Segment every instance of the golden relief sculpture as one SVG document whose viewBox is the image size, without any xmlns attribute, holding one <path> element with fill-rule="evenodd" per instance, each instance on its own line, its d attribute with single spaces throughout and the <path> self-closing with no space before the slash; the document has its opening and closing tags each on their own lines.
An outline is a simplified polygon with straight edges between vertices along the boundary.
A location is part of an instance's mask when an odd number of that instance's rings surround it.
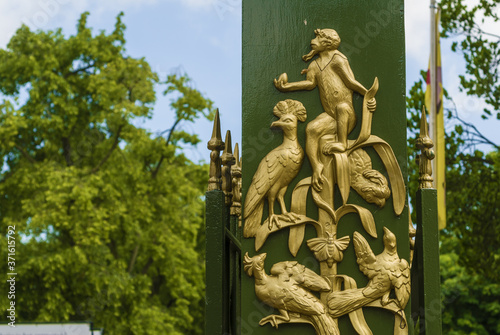
<svg viewBox="0 0 500 335">
<path fill-rule="evenodd" d="M 287 211 L 283 197 L 287 189 L 288 185 L 296 176 L 300 170 L 304 157 L 304 152 L 298 142 L 297 133 L 297 125 L 298 121 L 305 122 L 307 115 L 304 106 L 298 101 L 288 99 L 278 103 L 274 108 L 272 113 L 280 119 L 271 124 L 271 128 L 275 127 L 283 129 L 283 143 L 266 156 L 259 165 L 246 196 L 244 215 L 245 223 L 243 230 L 244 237 L 254 237 L 261 224 L 264 202 L 267 198 L 269 213 L 267 220 L 270 231 L 274 225 L 279 228 L 281 227 L 280 221 L 284 221 L 293 222 L 301 217 Z M 277 199 L 281 208 L 282 215 L 274 215 L 274 202 Z"/>
<path fill-rule="evenodd" d="M 318 89 L 323 111 L 306 125 L 306 139 L 305 152 L 312 169 L 312 175 L 297 182 L 291 194 L 291 203 L 288 209 L 284 199 L 288 186 L 296 177 L 302 167 L 305 155 L 297 139 L 297 123 L 306 121 L 306 109 L 301 102 L 289 99 L 278 102 L 272 112 L 280 119 L 271 124 L 271 128 L 280 128 L 283 132 L 283 142 L 260 162 L 247 192 L 243 209 L 243 234 L 245 238 L 255 238 L 255 251 L 259 250 L 265 243 L 269 235 L 287 228 L 289 232 L 288 246 L 292 255 L 296 256 L 304 241 L 306 223 L 314 226 L 317 236 L 305 242 L 320 264 L 320 275 L 296 262 L 282 262 L 274 264 L 269 275 L 264 272 L 265 253 L 252 257 L 245 255 L 244 264 L 246 273 L 255 278 L 255 292 L 260 300 L 279 311 L 281 315 L 270 315 L 261 320 L 260 325 L 269 323 L 274 327 L 284 323 L 307 323 L 312 325 L 318 334 L 339 334 L 338 317 L 347 315 L 358 334 L 373 334 L 363 316 L 363 307 L 384 308 L 395 315 L 394 334 L 408 334 L 404 310 L 410 295 L 410 269 L 408 261 L 398 257 L 396 236 L 384 226 L 384 251 L 376 257 L 362 233 L 354 232 L 353 243 L 360 271 L 369 279 L 367 286 L 359 288 L 353 278 L 337 273 L 337 264 L 341 262 L 351 240 L 351 236 L 337 236 L 338 227 L 344 215 L 354 212 L 358 215 L 366 234 L 374 238 L 378 237 L 374 218 L 369 208 L 348 202 L 351 188 L 367 202 L 383 208 L 392 194 L 393 211 L 396 216 L 400 216 L 405 206 L 406 194 L 403 176 L 391 146 L 378 136 L 371 134 L 372 119 L 377 107 L 376 94 L 379 88 L 378 78 L 374 79 L 371 88 L 367 89 L 356 80 L 347 58 L 339 51 L 340 37 L 334 29 L 317 29 L 308 54 L 302 57 L 310 65 L 301 73 L 306 75 L 305 81 L 289 82 L 286 72 L 274 80 L 275 87 L 282 92 Z M 356 117 L 352 101 L 354 92 L 363 96 L 360 135 L 355 139 L 348 139 L 356 124 Z M 371 159 L 365 148 L 372 147 L 380 158 L 386 170 L 386 176 L 373 168 Z M 318 219 L 308 218 L 306 204 L 310 193 L 318 211 Z M 335 208 L 334 195 L 336 187 L 340 192 L 341 207 Z M 277 199 L 282 212 L 275 213 L 274 206 Z M 267 219 L 263 215 L 267 199 Z M 392 291 L 397 299 L 390 299 Z M 312 292 L 319 292 L 319 298 Z"/>
<path fill-rule="evenodd" d="M 390 197 L 390 192 L 387 180 L 383 174 L 376 170 L 372 169 L 371 159 L 363 149 L 357 149 L 349 156 L 350 180 L 350 186 L 368 202 L 376 204 L 379 207 L 384 207 L 386 199 Z"/>
<path fill-rule="evenodd" d="M 396 237 L 390 230 L 384 227 L 384 249 L 382 253 L 376 256 L 374 254 L 365 238 L 360 233 L 354 232 L 354 246 L 360 271 L 368 277 L 369 281 L 366 287 L 358 289 L 349 289 L 337 292 L 332 292 L 328 298 L 328 305 L 331 314 L 337 317 L 351 312 L 376 300 L 381 299 L 382 305 L 386 305 L 390 302 L 389 295 L 394 288 L 396 297 L 395 303 L 400 309 L 404 309 L 410 297 L 410 267 L 407 261 L 399 258 L 397 251 Z"/>
<path fill-rule="evenodd" d="M 258 298 L 265 303 L 279 311 L 281 315 L 271 315 L 263 318 L 259 323 L 261 325 L 268 323 L 277 328 L 280 323 L 296 322 L 309 323 L 316 329 L 317 333 L 331 335 L 339 334 L 338 327 L 332 318 L 328 315 L 324 304 L 314 295 L 309 291 L 323 291 L 327 292 L 331 290 L 330 284 L 322 277 L 316 274 L 315 272 L 296 262 L 282 262 L 274 264 L 270 271 L 272 275 L 267 275 L 264 269 L 264 261 L 266 257 L 265 253 L 250 258 L 247 252 L 244 257 L 244 269 L 247 274 L 255 277 L 255 291 Z"/>
</svg>

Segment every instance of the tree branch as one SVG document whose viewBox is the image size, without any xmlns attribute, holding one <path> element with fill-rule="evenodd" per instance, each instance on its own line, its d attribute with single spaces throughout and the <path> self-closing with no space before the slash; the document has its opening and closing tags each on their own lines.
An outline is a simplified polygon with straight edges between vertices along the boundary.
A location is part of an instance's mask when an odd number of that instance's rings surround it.
<svg viewBox="0 0 500 335">
<path fill-rule="evenodd" d="M 132 271 L 136 261 L 138 253 L 139 248 L 139 244 L 137 244 L 133 251 L 131 259 L 129 265 L 128 269 L 128 273 L 131 274 Z"/>
<path fill-rule="evenodd" d="M 150 256 L 147 262 L 143 268 L 142 270 L 142 274 L 146 274 L 148 270 L 153 263 L 153 258 L 151 257 Z"/>
<path fill-rule="evenodd" d="M 93 63 L 86 66 L 82 68 L 74 69 L 76 70 L 71 71 L 64 76 L 66 77 L 77 74 L 80 72 L 85 71 L 95 66 L 95 62 L 93 62 Z"/>
<path fill-rule="evenodd" d="M 16 144 L 15 143 L 15 148 L 19 150 L 22 155 L 32 164 L 36 163 L 36 160 L 27 153 L 20 145 Z"/>
<path fill-rule="evenodd" d="M 114 150 L 115 150 L 119 143 L 119 139 L 121 131 L 123 127 L 124 126 L 120 126 L 116 134 L 113 144 L 101 161 L 99 162 L 97 166 L 92 169 L 88 174 L 93 174 L 97 172 L 102 166 L 110 157 Z"/>
<path fill-rule="evenodd" d="M 498 39 L 500 39 L 500 35 L 495 34 L 487 32 L 481 29 L 478 24 L 474 24 L 473 30 L 474 29 L 476 29 L 478 33 L 489 36 L 494 37 Z"/>
<path fill-rule="evenodd" d="M 467 161 L 474 162 L 479 162 L 485 164 L 494 165 L 494 161 L 490 160 L 491 159 L 484 158 L 473 156 L 469 157 L 467 157 Z"/>
<path fill-rule="evenodd" d="M 71 145 L 68 137 L 62 137 L 63 154 L 67 164 L 67 166 L 71 166 L 74 164 L 71 157 Z"/>
<path fill-rule="evenodd" d="M 166 146 L 168 146 L 169 145 L 172 138 L 172 136 L 176 127 L 177 127 L 181 120 L 180 118 L 177 118 L 172 127 L 170 128 L 168 137 L 166 141 Z M 152 173 L 152 177 L 153 179 L 156 178 L 158 172 L 164 159 L 165 159 L 165 156 L 162 154 L 158 163 L 156 167 Z M 164 133 L 163 131 L 162 134 Z"/>
<path fill-rule="evenodd" d="M 460 122 L 464 125 L 474 130 L 473 131 L 468 133 L 472 135 L 480 138 L 483 144 L 487 144 L 492 146 L 499 151 L 500 147 L 498 145 L 487 138 L 478 130 L 476 126 L 472 124 L 467 122 L 459 117 L 457 113 L 454 117 Z"/>
<path fill-rule="evenodd" d="M 487 138 L 478 130 L 476 126 L 472 124 L 467 122 L 459 117 L 457 108 L 455 103 L 453 99 L 449 97 L 449 99 L 452 103 L 454 105 L 454 109 L 451 110 L 455 112 L 453 113 L 453 118 L 457 119 L 458 121 L 467 127 L 473 130 L 472 132 L 467 130 L 467 132 L 470 136 L 480 138 L 478 139 L 474 139 L 480 143 L 489 145 L 493 146 L 496 150 L 500 150 L 500 146 L 493 142 Z"/>
</svg>

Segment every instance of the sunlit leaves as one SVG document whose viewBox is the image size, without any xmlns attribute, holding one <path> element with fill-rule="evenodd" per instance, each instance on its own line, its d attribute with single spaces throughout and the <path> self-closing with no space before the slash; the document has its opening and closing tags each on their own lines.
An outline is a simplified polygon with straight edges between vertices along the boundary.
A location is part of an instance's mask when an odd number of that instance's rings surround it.
<svg viewBox="0 0 500 335">
<path fill-rule="evenodd" d="M 76 35 L 65 37 L 60 30 L 33 32 L 25 25 L 17 31 L 5 50 L 0 50 L 0 91 L 6 99 L 0 103 L 0 154 L 4 162 L 0 177 L 0 227 L 4 232 L 8 225 L 15 225 L 17 234 L 17 271 L 23 280 L 16 293 L 18 320 L 50 322 L 71 321 L 90 321 L 110 334 L 198 334 L 202 332 L 204 298 L 203 219 L 206 167 L 194 164 L 184 157 L 176 145 L 180 142 L 195 144 L 200 140 L 195 136 L 175 127 L 181 122 L 191 122 L 200 117 L 212 118 L 214 104 L 197 91 L 186 76 L 171 76 L 161 83 L 145 59 L 135 59 L 126 55 L 123 23 L 119 14 L 114 32 L 94 34 L 88 26 L 86 12 L 78 22 Z M 167 137 L 155 137 L 147 131 L 136 126 L 134 120 L 151 116 L 157 85 L 166 85 L 166 94 L 172 97 L 172 130 Z M 6 250 L 6 239 L 0 239 L 0 249 Z M 6 268 L 5 258 L 0 258 L 0 268 Z M 5 306 L 6 296 L 1 295 L 0 305 Z M 6 285 L 5 280 L 0 286 L 2 293 Z"/>
<path fill-rule="evenodd" d="M 497 119 L 500 119 L 500 87 L 499 83 L 500 53 L 500 35 L 494 31 L 484 31 L 482 27 L 485 21 L 499 22 L 498 10 L 500 5 L 500 0 L 482 0 L 474 2 L 462 0 L 441 0 L 439 4 L 441 11 L 442 36 L 453 37 L 458 40 L 452 44 L 452 50 L 462 54 L 465 61 L 465 75 L 460 76 L 460 86 L 467 94 L 476 96 L 484 100 L 490 107 L 484 110 L 483 118 L 488 118 L 494 113 Z M 443 65 L 447 64 L 443 61 Z"/>
</svg>

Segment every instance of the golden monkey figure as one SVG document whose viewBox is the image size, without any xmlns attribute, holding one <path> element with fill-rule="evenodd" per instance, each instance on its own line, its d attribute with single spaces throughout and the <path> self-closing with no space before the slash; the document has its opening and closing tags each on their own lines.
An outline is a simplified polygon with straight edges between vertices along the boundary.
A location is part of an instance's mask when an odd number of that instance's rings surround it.
<svg viewBox="0 0 500 335">
<path fill-rule="evenodd" d="M 315 55 L 319 56 L 309 65 L 307 70 L 303 70 L 307 75 L 305 80 L 296 82 L 288 82 L 287 74 L 283 73 L 274 83 L 277 89 L 283 92 L 302 90 L 311 90 L 318 86 L 321 103 L 325 112 L 321 114 L 308 124 L 306 130 L 307 139 L 306 144 L 306 151 L 313 170 L 312 182 L 315 189 L 321 192 L 323 181 L 323 165 L 318 157 L 319 152 L 318 147 L 319 139 L 325 135 L 336 135 L 337 141 L 326 144 L 322 149 L 324 154 L 331 154 L 337 152 L 344 152 L 347 148 L 347 136 L 355 128 L 356 118 L 352 102 L 353 93 L 354 91 L 364 96 L 368 90 L 356 80 L 349 64 L 347 57 L 338 50 L 341 39 L 334 29 L 315 29 L 315 38 L 311 42 L 311 51 L 301 58 L 308 63 Z M 376 107 L 376 101 L 373 97 L 368 103 L 369 110 L 374 111 Z"/>
</svg>

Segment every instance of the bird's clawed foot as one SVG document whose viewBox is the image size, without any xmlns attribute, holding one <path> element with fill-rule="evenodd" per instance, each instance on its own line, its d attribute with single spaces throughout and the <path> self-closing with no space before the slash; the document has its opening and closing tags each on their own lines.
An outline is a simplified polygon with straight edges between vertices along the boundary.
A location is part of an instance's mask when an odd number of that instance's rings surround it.
<svg viewBox="0 0 500 335">
<path fill-rule="evenodd" d="M 389 295 L 390 293 L 391 292 L 387 292 L 381 299 L 381 304 L 382 306 L 386 306 L 392 302 L 393 302 L 397 305 L 399 305 L 397 300 L 395 299 L 390 299 Z"/>
<path fill-rule="evenodd" d="M 277 215 L 278 214 L 273 214 L 265 221 L 268 221 L 268 227 L 271 232 L 274 225 L 279 229 L 282 227 L 281 222 L 282 221 L 295 223 L 297 221 L 302 219 L 302 216 L 298 214 L 291 212 L 285 212 L 285 213 Z"/>
<path fill-rule="evenodd" d="M 291 212 L 287 212 L 281 215 L 287 220 L 287 221 L 295 223 L 296 221 L 301 219 L 301 216 L 295 213 Z"/>
<path fill-rule="evenodd" d="M 280 219 L 280 215 L 272 214 L 268 219 L 268 227 L 271 232 L 272 229 L 274 224 L 279 229 L 281 228 Z"/>
<path fill-rule="evenodd" d="M 276 315 L 273 314 L 263 318 L 260 320 L 259 325 L 262 326 L 266 324 L 266 323 L 270 323 L 273 328 L 274 326 L 277 330 L 280 323 L 286 323 L 290 321 L 290 316 Z"/>
<path fill-rule="evenodd" d="M 336 153 L 341 153 L 346 151 L 346 145 L 340 142 L 335 142 L 331 141 L 333 142 L 328 142 L 324 145 L 322 150 L 323 154 L 328 155 L 332 155 Z"/>
</svg>

